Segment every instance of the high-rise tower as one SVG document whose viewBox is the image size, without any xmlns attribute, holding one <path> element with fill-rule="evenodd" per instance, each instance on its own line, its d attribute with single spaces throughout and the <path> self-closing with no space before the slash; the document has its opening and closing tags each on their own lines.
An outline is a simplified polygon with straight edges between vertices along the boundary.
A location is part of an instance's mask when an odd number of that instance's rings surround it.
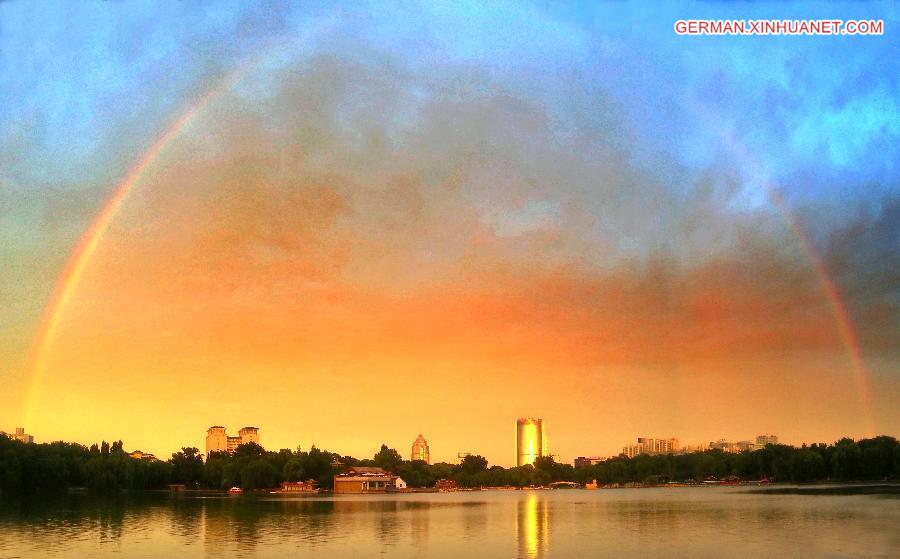
<svg viewBox="0 0 900 559">
<path fill-rule="evenodd" d="M 517 466 L 533 463 L 537 457 L 545 456 L 545 439 L 542 419 L 530 418 L 520 418 L 517 422 Z"/>
<path fill-rule="evenodd" d="M 233 453 L 241 444 L 253 443 L 260 444 L 259 431 L 258 427 L 243 427 L 237 436 L 231 436 L 227 435 L 225 426 L 212 426 L 207 430 L 206 445 L 206 453 L 207 459 L 212 452 L 224 452 Z"/>
<path fill-rule="evenodd" d="M 428 444 L 421 433 L 418 435 L 412 446 L 411 461 L 420 460 L 430 464 L 430 452 Z"/>
</svg>

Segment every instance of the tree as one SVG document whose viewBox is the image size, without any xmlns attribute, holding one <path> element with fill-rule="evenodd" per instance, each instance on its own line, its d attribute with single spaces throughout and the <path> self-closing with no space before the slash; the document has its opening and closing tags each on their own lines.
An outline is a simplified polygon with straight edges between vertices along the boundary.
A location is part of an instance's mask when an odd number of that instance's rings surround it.
<svg viewBox="0 0 900 559">
<path fill-rule="evenodd" d="M 379 452 L 374 455 L 373 460 L 375 465 L 389 472 L 393 472 L 399 468 L 403 461 L 399 453 L 394 449 L 388 448 L 386 444 L 382 444 Z"/>
<path fill-rule="evenodd" d="M 172 478 L 174 482 L 188 484 L 198 484 L 203 478 L 203 461 L 198 449 L 194 447 L 183 447 L 180 451 L 172 454 L 171 462 L 173 467 L 172 472 Z"/>
<path fill-rule="evenodd" d="M 282 470 L 283 478 L 287 481 L 294 481 L 292 482 L 303 480 L 305 472 L 304 469 L 303 461 L 299 458 L 294 457 L 286 462 Z"/>
<path fill-rule="evenodd" d="M 411 487 L 428 487 L 433 486 L 437 478 L 434 477 L 432 468 L 426 462 L 419 460 L 413 461 L 405 461 L 398 469 L 395 473 L 401 477 Z"/>
<path fill-rule="evenodd" d="M 808 482 L 818 480 L 824 478 L 824 461 L 820 454 L 810 449 L 802 449 L 793 453 L 789 461 L 789 474 L 791 481 L 799 483 Z"/>
<path fill-rule="evenodd" d="M 858 478 L 860 471 L 861 452 L 859 447 L 852 439 L 844 438 L 837 442 L 832 456 L 833 468 L 836 477 L 841 480 L 852 480 Z"/>
<path fill-rule="evenodd" d="M 276 486 L 278 482 L 278 472 L 274 466 L 264 457 L 256 457 L 248 460 L 240 469 L 240 477 L 241 487 L 245 489 L 253 489 L 268 488 Z"/>
<path fill-rule="evenodd" d="M 246 457 L 258 457 L 266 454 L 265 448 L 254 442 L 249 442 L 238 446 L 234 452 L 234 457 L 239 459 Z"/>
<path fill-rule="evenodd" d="M 892 437 L 883 436 L 870 439 L 860 440 L 858 444 L 862 453 L 861 476 L 866 479 L 883 479 L 891 476 L 893 472 L 893 454 L 894 448 L 898 445 L 898 441 Z"/>
<path fill-rule="evenodd" d="M 231 485 L 226 485 L 224 481 L 224 472 L 226 465 L 230 463 L 231 457 L 227 452 L 221 451 L 219 452 L 212 452 L 208 455 L 203 468 L 203 473 L 202 482 L 205 487 L 218 489 L 231 487 Z"/>
<path fill-rule="evenodd" d="M 460 471 L 470 475 L 487 470 L 488 464 L 487 459 L 479 455 L 468 455 L 463 458 L 459 467 Z"/>
<path fill-rule="evenodd" d="M 303 459 L 303 471 L 304 479 L 315 479 L 321 487 L 330 486 L 334 475 L 332 464 L 333 458 L 330 453 L 320 450 L 313 445 Z"/>
</svg>

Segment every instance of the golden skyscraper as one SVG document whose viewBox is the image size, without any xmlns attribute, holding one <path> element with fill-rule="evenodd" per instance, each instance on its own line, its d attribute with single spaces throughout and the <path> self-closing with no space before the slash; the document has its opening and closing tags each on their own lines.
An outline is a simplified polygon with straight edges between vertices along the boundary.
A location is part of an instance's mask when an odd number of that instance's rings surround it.
<svg viewBox="0 0 900 559">
<path fill-rule="evenodd" d="M 420 460 L 430 464 L 430 450 L 427 442 L 421 433 L 419 435 L 412 445 L 411 461 Z"/>
<path fill-rule="evenodd" d="M 521 466 L 527 464 L 532 464 L 536 458 L 545 455 L 543 425 L 542 419 L 530 418 L 519 418 L 517 422 L 517 466 Z"/>
</svg>

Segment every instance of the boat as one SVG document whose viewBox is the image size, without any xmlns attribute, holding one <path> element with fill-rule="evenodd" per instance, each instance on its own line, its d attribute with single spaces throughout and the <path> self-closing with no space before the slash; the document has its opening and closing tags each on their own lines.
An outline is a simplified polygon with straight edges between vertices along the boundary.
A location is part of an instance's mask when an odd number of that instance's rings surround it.
<svg viewBox="0 0 900 559">
<path fill-rule="evenodd" d="M 243 492 L 242 488 L 238 487 L 233 487 L 228 490 L 228 494 L 233 495 L 238 495 L 243 493 Z"/>
</svg>

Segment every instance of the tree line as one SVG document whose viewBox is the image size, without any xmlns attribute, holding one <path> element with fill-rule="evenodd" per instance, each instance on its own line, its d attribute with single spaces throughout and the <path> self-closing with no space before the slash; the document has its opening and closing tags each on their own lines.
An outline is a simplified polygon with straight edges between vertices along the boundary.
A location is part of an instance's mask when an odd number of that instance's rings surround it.
<svg viewBox="0 0 900 559">
<path fill-rule="evenodd" d="M 767 479 L 779 482 L 803 483 L 825 481 L 868 481 L 900 478 L 900 445 L 895 438 L 886 435 L 857 441 L 847 438 L 842 439 L 831 445 L 821 443 L 808 446 L 768 445 L 762 449 L 737 453 L 726 453 L 719 450 L 673 455 L 642 455 L 631 459 L 620 457 L 577 470 L 574 481 L 584 482 L 594 479 L 600 484 L 647 483 L 651 484 L 672 481 L 702 481 L 711 477 L 721 479 L 731 476 L 744 480 L 756 480 Z"/>
<path fill-rule="evenodd" d="M 846 438 L 830 445 L 820 444 L 805 446 L 769 445 L 760 450 L 726 454 L 719 450 L 677 455 L 643 455 L 632 458 L 618 457 L 590 466 L 575 469 L 572 465 L 558 463 L 548 457 L 538 458 L 533 465 L 507 468 L 489 465 L 485 457 L 474 455 L 465 457 L 460 464 L 436 463 L 403 460 L 399 452 L 384 445 L 371 459 L 359 459 L 318 449 L 267 451 L 256 443 L 241 445 L 234 453 L 214 452 L 205 460 L 197 448 L 185 447 L 164 461 L 131 458 L 123 449 L 122 441 L 85 446 L 73 443 L 27 444 L 0 436 L 0 491 L 57 490 L 76 487 L 97 491 L 163 489 L 174 483 L 198 489 L 225 489 L 235 486 L 248 490 L 278 487 L 282 481 L 315 480 L 320 488 L 331 489 L 334 476 L 350 466 L 378 466 L 403 478 L 410 487 L 431 487 L 439 479 L 453 479 L 460 487 L 510 486 L 519 487 L 544 485 L 556 481 L 609 484 L 639 483 L 652 484 L 733 476 L 745 480 L 769 479 L 780 482 L 804 482 L 899 479 L 900 475 L 900 445 L 894 437 L 880 436 L 856 441 Z"/>
</svg>

